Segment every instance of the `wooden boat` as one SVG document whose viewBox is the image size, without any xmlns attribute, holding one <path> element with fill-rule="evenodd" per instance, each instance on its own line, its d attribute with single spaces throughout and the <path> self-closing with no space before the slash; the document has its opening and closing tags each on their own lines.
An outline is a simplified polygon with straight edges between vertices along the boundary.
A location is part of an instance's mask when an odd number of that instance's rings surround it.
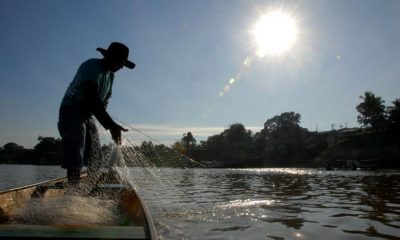
<svg viewBox="0 0 400 240">
<path fill-rule="evenodd" d="M 66 196 L 68 190 L 65 186 L 67 182 L 67 178 L 60 178 L 32 185 L 0 192 L 0 239 L 102 239 L 157 239 L 157 237 L 151 217 L 146 207 L 133 188 L 126 184 L 121 183 L 120 178 L 113 172 L 103 173 L 103 174 L 96 182 L 95 187 L 88 193 L 91 199 L 110 199 L 115 200 L 122 217 L 123 222 L 117 225 L 109 226 L 111 225 L 65 224 L 42 224 L 19 222 L 15 213 L 19 209 L 26 207 L 31 200 L 48 200 Z M 86 172 L 80 176 L 82 181 L 88 178 Z"/>
</svg>

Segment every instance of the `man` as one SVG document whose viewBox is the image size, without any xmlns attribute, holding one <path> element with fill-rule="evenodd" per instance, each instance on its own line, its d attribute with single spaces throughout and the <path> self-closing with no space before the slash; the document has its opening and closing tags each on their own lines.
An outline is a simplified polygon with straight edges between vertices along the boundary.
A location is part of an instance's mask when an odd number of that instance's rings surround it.
<svg viewBox="0 0 400 240">
<path fill-rule="evenodd" d="M 122 43 L 114 42 L 109 45 L 108 49 L 98 48 L 96 49 L 105 57 L 101 59 L 90 59 L 82 63 L 67 90 L 60 106 L 58 128 L 62 138 L 63 152 L 63 160 L 60 167 L 67 169 L 68 182 L 74 185 L 78 184 L 81 170 L 84 165 L 88 165 L 88 171 L 89 175 L 95 174 L 99 167 L 99 163 L 102 159 L 101 149 L 98 131 L 95 125 L 94 115 L 103 127 L 110 131 L 112 138 L 116 144 L 121 144 L 121 131 L 129 131 L 121 126 L 114 122 L 106 110 L 108 101 L 111 96 L 114 77 L 114 73 L 118 71 L 125 66 L 131 69 L 135 67 L 134 63 L 128 60 L 129 48 Z"/>
</svg>

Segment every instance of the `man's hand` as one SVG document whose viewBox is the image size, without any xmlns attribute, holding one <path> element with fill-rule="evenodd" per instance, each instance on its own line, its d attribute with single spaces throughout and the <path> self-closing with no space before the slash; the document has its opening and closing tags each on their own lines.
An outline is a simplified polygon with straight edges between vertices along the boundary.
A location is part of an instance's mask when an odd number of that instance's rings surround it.
<svg viewBox="0 0 400 240">
<path fill-rule="evenodd" d="M 128 129 L 126 129 L 121 126 L 116 124 L 117 125 L 115 125 L 111 128 L 110 129 L 111 134 L 112 138 L 117 145 L 121 145 L 121 131 L 125 131 L 124 132 L 128 131 Z"/>
</svg>

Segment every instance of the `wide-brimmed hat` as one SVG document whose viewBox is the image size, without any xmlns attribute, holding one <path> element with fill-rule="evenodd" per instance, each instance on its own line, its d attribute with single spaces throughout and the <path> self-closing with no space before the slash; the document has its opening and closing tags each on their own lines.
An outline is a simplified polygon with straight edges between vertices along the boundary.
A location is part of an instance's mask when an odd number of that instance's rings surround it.
<svg viewBox="0 0 400 240">
<path fill-rule="evenodd" d="M 112 42 L 107 49 L 100 48 L 96 48 L 96 50 L 100 52 L 104 57 L 108 57 L 117 60 L 123 61 L 125 66 L 131 69 L 135 68 L 135 63 L 132 62 L 128 60 L 129 52 L 129 48 L 123 44 L 118 42 Z"/>
</svg>

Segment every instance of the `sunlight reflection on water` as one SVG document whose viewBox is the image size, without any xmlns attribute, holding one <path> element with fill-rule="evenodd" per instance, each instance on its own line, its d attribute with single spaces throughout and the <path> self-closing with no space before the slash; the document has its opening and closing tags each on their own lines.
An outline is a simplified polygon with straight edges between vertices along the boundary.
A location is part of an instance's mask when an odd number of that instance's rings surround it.
<svg viewBox="0 0 400 240">
<path fill-rule="evenodd" d="M 229 202 L 225 204 L 217 205 L 216 208 L 226 209 L 235 208 L 254 207 L 270 206 L 276 202 L 278 201 L 273 200 L 257 200 L 248 199 L 244 200 L 237 200 L 229 201 Z"/>
<path fill-rule="evenodd" d="M 288 168 L 260 169 L 150 169 L 130 168 L 131 180 L 150 209 L 157 229 L 164 239 L 363 239 L 399 239 L 400 233 L 400 173 L 393 171 L 329 171 L 314 169 L 292 169 Z M 59 167 L 22 166 L 17 173 L 29 170 L 30 174 L 18 174 L 11 182 L 28 184 L 33 183 L 49 174 L 65 174 L 64 171 L 58 173 Z M 5 176 L 17 166 L 3 166 L 0 172 L 0 176 Z"/>
<path fill-rule="evenodd" d="M 163 186 L 154 191 L 161 193 L 163 200 L 158 200 L 156 205 L 164 210 L 152 212 L 160 225 L 168 226 L 160 229 L 165 239 L 187 238 L 192 239 L 365 239 L 369 237 L 378 237 L 386 239 L 396 239 L 400 230 L 400 176 L 398 172 L 329 171 L 314 169 L 273 168 L 275 169 L 163 169 L 158 173 L 171 181 L 175 185 L 167 190 Z M 147 202 L 151 205 L 153 197 L 150 193 L 147 197 Z"/>
</svg>

